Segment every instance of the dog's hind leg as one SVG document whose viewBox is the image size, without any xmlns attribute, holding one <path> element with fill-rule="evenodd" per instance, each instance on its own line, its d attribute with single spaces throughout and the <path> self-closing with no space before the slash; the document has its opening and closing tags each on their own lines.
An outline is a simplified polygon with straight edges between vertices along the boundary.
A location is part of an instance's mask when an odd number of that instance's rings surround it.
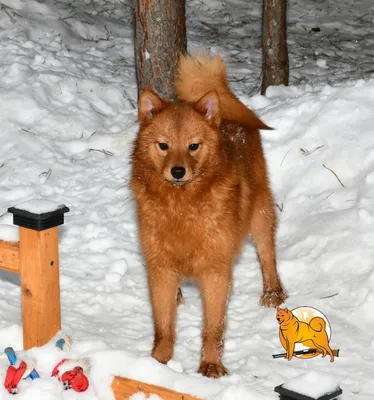
<svg viewBox="0 0 374 400">
<path fill-rule="evenodd" d="M 334 355 L 332 350 L 328 344 L 326 348 L 326 349 L 328 353 L 330 356 L 330 362 L 333 362 L 334 360 Z"/>
<path fill-rule="evenodd" d="M 179 277 L 176 272 L 170 269 L 157 267 L 153 268 L 148 266 L 147 271 L 153 312 L 155 336 L 152 357 L 162 363 L 167 363 L 172 357 L 175 340 L 175 328 L 176 310 L 177 304 L 176 299 L 179 282 Z"/>
<path fill-rule="evenodd" d="M 227 271 L 218 273 L 210 271 L 203 276 L 200 282 L 203 298 L 204 316 L 203 341 L 200 367 L 199 372 L 208 377 L 218 378 L 228 373 L 228 371 L 223 365 L 221 361 L 224 343 L 224 334 L 227 306 L 229 295 L 231 288 L 231 274 Z M 222 270 L 228 269 L 226 268 L 223 265 Z"/>
<path fill-rule="evenodd" d="M 275 239 L 276 218 L 271 195 L 263 188 L 261 197 L 257 198 L 254 207 L 250 227 L 250 234 L 255 243 L 262 271 L 263 283 L 263 293 L 260 300 L 261 304 L 267 307 L 275 307 L 283 303 L 287 296 L 286 292 L 283 290 L 281 282 L 277 273 L 276 264 Z"/>
<path fill-rule="evenodd" d="M 326 348 L 316 342 L 316 340 L 312 340 L 314 348 L 315 347 L 321 354 L 322 352 L 322 357 L 325 357 L 327 355 L 327 351 Z"/>
<path fill-rule="evenodd" d="M 322 353 L 322 357 L 325 357 L 328 353 L 330 356 L 330 361 L 333 362 L 334 360 L 334 356 L 332 351 L 330 347 L 328 341 L 327 336 L 326 334 L 326 338 L 318 342 L 318 345 L 315 339 L 313 342 L 314 343 L 316 348 L 320 350 Z M 322 341 L 323 343 L 320 342 Z"/>
</svg>

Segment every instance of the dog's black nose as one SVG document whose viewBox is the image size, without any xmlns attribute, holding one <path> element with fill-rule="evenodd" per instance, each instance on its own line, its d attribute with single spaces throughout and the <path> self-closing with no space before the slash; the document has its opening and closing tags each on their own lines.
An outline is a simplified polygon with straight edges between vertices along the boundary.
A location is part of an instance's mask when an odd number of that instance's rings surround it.
<svg viewBox="0 0 374 400">
<path fill-rule="evenodd" d="M 174 179 L 181 179 L 185 176 L 186 172 L 185 168 L 183 167 L 177 166 L 172 168 L 171 169 L 171 174 Z"/>
</svg>

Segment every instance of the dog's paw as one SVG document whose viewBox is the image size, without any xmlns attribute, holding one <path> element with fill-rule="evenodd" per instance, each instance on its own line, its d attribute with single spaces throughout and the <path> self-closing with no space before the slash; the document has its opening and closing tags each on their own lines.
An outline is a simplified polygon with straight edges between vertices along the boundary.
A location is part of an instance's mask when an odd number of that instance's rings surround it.
<svg viewBox="0 0 374 400">
<path fill-rule="evenodd" d="M 154 346 L 154 348 L 152 352 L 152 358 L 156 359 L 159 362 L 165 364 L 170 360 L 173 354 L 173 343 L 171 342 L 163 341 L 165 342 L 160 342 Z"/>
<path fill-rule="evenodd" d="M 222 363 L 216 363 L 218 364 L 212 363 L 202 362 L 198 371 L 198 372 L 207 377 L 212 378 L 219 378 L 223 376 L 228 374 L 229 372 L 223 365 Z"/>
<path fill-rule="evenodd" d="M 293 356 L 293 354 L 288 354 L 288 352 L 285 358 L 289 361 L 291 361 L 291 360 Z"/>
<path fill-rule="evenodd" d="M 280 291 L 267 291 L 263 293 L 260 300 L 260 304 L 266 307 L 276 307 L 280 305 L 287 299 L 287 294 L 282 290 L 278 290 Z"/>
</svg>

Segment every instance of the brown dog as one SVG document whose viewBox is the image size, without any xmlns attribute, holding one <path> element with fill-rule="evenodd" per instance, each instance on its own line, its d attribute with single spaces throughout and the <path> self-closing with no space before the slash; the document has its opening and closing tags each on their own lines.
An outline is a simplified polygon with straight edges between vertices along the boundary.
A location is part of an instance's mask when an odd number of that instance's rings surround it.
<svg viewBox="0 0 374 400">
<path fill-rule="evenodd" d="M 295 344 L 298 343 L 303 343 L 306 345 L 311 345 L 321 352 L 324 358 L 328 353 L 330 356 L 330 361 L 333 362 L 334 358 L 333 352 L 330 347 L 328 337 L 326 331 L 326 323 L 324 319 L 320 317 L 314 317 L 308 323 L 301 321 L 289 310 L 287 308 L 283 309 L 278 308 L 277 311 L 276 317 L 280 326 L 279 334 L 280 340 L 287 353 L 286 359 L 291 360 L 293 356 Z"/>
<path fill-rule="evenodd" d="M 274 238 L 276 226 L 276 218 L 258 129 L 270 129 L 234 96 L 228 87 L 224 63 L 219 56 L 209 59 L 204 53 L 195 58 L 181 57 L 179 67 L 179 76 L 176 84 L 177 92 L 183 103 L 167 103 L 149 90 L 143 91 L 139 101 L 139 116 L 140 130 L 132 156 L 133 166 L 131 184 L 136 198 L 141 242 L 146 262 L 154 318 L 155 338 L 152 356 L 162 363 L 167 363 L 172 356 L 175 339 L 176 300 L 179 284 L 183 276 L 191 277 L 199 283 L 202 292 L 204 312 L 203 346 L 199 372 L 210 377 L 220 377 L 228 372 L 221 362 L 227 304 L 231 289 L 233 263 L 241 248 L 244 239 L 250 235 L 255 242 L 263 273 L 263 292 L 261 303 L 266 306 L 277 306 L 287 298 L 277 274 Z"/>
</svg>

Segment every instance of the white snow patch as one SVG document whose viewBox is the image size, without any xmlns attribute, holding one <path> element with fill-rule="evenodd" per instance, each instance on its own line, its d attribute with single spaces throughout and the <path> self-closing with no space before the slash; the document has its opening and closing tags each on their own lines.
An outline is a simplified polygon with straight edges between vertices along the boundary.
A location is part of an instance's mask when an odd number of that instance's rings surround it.
<svg viewBox="0 0 374 400">
<path fill-rule="evenodd" d="M 325 69 L 328 68 L 327 64 L 327 60 L 325 59 L 317 59 L 317 61 L 316 62 L 318 67 L 321 68 Z"/>
<path fill-rule="evenodd" d="M 35 200 L 30 200 L 23 203 L 17 205 L 16 208 L 20 210 L 26 211 L 35 214 L 41 214 L 56 211 L 62 208 L 66 205 L 56 203 L 56 202 L 48 200 L 42 199 L 33 199 Z"/>
<path fill-rule="evenodd" d="M 173 360 L 170 360 L 167 364 L 168 367 L 177 372 L 182 373 L 183 371 L 183 367 L 181 363 L 177 361 Z"/>
<path fill-rule="evenodd" d="M 17 226 L 12 225 L 0 224 L 0 240 L 2 240 L 8 242 L 18 242 L 19 240 L 19 227 Z"/>
<path fill-rule="evenodd" d="M 334 376 L 324 373 L 316 371 L 312 371 L 307 373 L 290 380 L 281 386 L 284 388 L 303 395 L 316 399 L 320 397 L 334 392 L 340 388 Z"/>
</svg>

